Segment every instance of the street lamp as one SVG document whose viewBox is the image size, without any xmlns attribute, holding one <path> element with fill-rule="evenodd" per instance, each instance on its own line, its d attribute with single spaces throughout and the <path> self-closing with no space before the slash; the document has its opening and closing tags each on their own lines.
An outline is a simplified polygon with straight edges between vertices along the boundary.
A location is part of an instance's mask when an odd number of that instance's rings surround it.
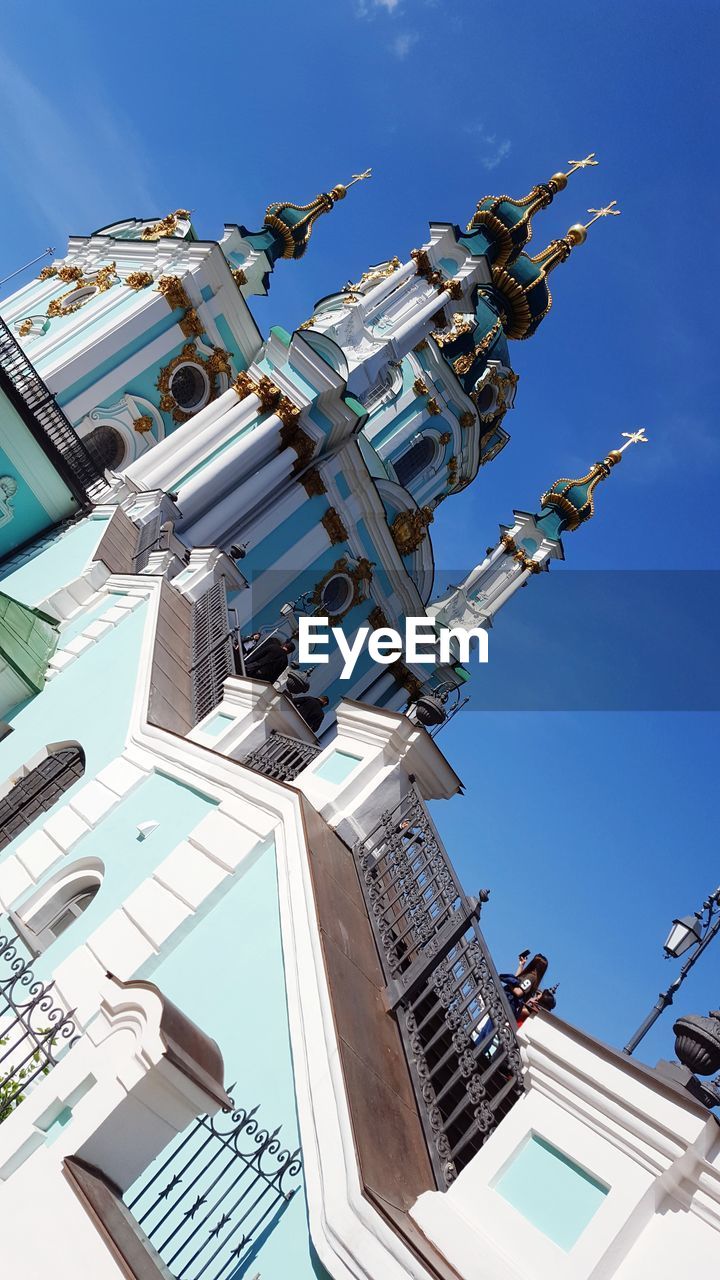
<svg viewBox="0 0 720 1280">
<path fill-rule="evenodd" d="M 668 958 L 678 958 L 682 955 L 693 945 L 702 941 L 702 936 L 698 915 L 694 914 L 673 920 L 673 925 L 664 944 L 664 950 Z"/>
<path fill-rule="evenodd" d="M 677 977 L 665 992 L 661 993 L 651 1011 L 624 1048 L 624 1052 L 630 1055 L 667 1007 L 671 1005 L 676 994 L 691 969 L 712 940 L 720 930 L 720 885 L 704 901 L 701 908 L 693 914 L 674 919 L 670 931 L 664 944 L 664 950 L 667 958 L 677 959 L 687 952 L 691 952 Z"/>
</svg>

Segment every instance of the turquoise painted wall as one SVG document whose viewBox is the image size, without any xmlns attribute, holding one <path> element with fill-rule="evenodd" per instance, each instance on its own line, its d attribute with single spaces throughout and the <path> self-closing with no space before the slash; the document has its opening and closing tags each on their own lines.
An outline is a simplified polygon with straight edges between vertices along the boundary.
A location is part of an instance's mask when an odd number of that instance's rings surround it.
<svg viewBox="0 0 720 1280">
<path fill-rule="evenodd" d="M 293 1151 L 298 1143 L 291 1048 L 288 1027 L 274 847 L 268 846 L 242 875 L 221 886 L 203 916 L 195 917 L 194 928 L 170 954 L 145 966 L 139 975 L 156 982 L 160 989 L 220 1044 L 224 1056 L 226 1084 L 234 1084 L 232 1095 L 238 1107 L 258 1106 L 261 1127 L 282 1125 L 281 1141 Z M 228 1280 L 250 1279 L 259 1271 L 264 1280 L 312 1280 L 316 1276 L 309 1238 L 304 1192 L 298 1191 L 255 1253 L 249 1247 L 235 1270 L 228 1270 Z"/>
<path fill-rule="evenodd" d="M 136 681 L 140 648 L 146 613 L 145 605 L 141 605 L 46 686 L 43 692 L 8 718 L 14 731 L 0 743 L 0 778 L 4 779 L 49 743 L 76 739 L 82 746 L 86 755 L 86 774 L 65 795 L 65 799 L 123 751 L 127 732 L 129 711 Z M 46 815 L 41 815 L 27 833 L 42 825 Z M 88 698 L 88 688 L 97 691 L 96 697 Z M 15 849 L 14 841 L 7 849 Z"/>
<path fill-rule="evenodd" d="M 516 1209 L 519 1214 L 567 1253 L 572 1248 L 608 1194 L 609 1187 L 595 1178 L 540 1136 L 532 1133 L 506 1165 L 495 1185 L 496 1192 Z"/>
<path fill-rule="evenodd" d="M 130 794 L 95 828 L 86 834 L 64 859 L 53 867 L 32 890 L 24 894 L 13 907 L 18 908 L 63 867 L 67 868 L 78 859 L 97 858 L 104 864 L 105 872 L 101 888 L 87 909 L 49 948 L 33 961 L 33 971 L 40 976 L 46 976 L 77 947 L 139 886 L 202 819 L 214 805 L 214 801 L 161 774 L 153 774 Z M 143 840 L 138 837 L 137 824 L 150 820 L 158 821 L 159 827 Z"/>
<path fill-rule="evenodd" d="M 0 448 L 0 477 L 7 478 L 15 484 L 16 492 L 7 499 L 1 492 L 2 506 L 0 514 L 0 556 L 4 556 L 49 526 L 53 521 L 33 491 L 28 481 L 18 468 L 12 463 L 4 451 Z M 12 513 L 11 518 L 7 520 L 7 512 Z"/>
<path fill-rule="evenodd" d="M 107 520 L 89 518 L 81 521 L 58 533 L 50 543 L 42 542 L 31 557 L 2 577 L 2 590 L 23 603 L 34 606 L 65 584 L 79 576 L 90 561 L 107 525 Z"/>
</svg>

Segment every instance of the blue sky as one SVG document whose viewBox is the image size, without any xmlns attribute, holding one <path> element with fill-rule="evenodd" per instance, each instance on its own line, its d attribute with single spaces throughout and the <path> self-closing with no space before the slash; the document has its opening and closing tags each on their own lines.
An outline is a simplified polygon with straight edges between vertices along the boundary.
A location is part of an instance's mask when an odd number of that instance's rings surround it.
<svg viewBox="0 0 720 1280">
<path fill-rule="evenodd" d="M 371 164 L 375 174 L 318 226 L 304 262 L 280 265 L 268 300 L 255 305 L 258 322 L 295 326 L 319 298 L 375 262 L 422 244 L 429 219 L 465 222 L 485 193 L 522 194 L 574 158 L 596 151 L 601 164 L 578 175 L 535 226 L 537 250 L 598 204 L 616 197 L 623 215 L 600 224 L 553 278 L 554 307 L 535 338 L 511 349 L 520 380 L 508 447 L 467 492 L 444 505 L 433 527 L 437 564 L 452 577 L 480 557 L 514 507 L 534 509 L 538 496 L 556 476 L 580 474 L 627 430 L 643 424 L 652 442 L 632 450 L 598 495 L 596 519 L 566 540 L 567 563 L 531 585 L 497 623 L 472 704 L 439 739 L 466 782 L 468 797 L 437 809 L 438 821 L 468 886 L 493 887 L 484 925 L 501 968 L 524 946 L 546 950 L 560 986 L 559 1013 L 620 1044 L 672 976 L 659 951 L 670 918 L 693 908 L 720 879 L 716 831 L 717 713 L 681 709 L 716 706 L 718 403 L 716 302 L 711 292 L 718 194 L 714 151 L 719 13 L 715 0 L 590 4 L 487 0 L 482 6 L 426 0 L 312 0 L 297 4 L 147 4 L 129 20 L 80 0 L 36 10 L 30 39 L 26 5 L 6 0 L 0 71 L 0 169 L 5 197 L 0 277 L 50 245 L 128 215 L 148 216 L 190 206 L 200 235 L 218 237 L 224 220 L 259 225 L 269 199 L 305 199 Z M 687 985 L 677 1009 L 702 1012 L 718 1004 L 718 947 Z M 651 1062 L 673 1050 L 668 1016 L 642 1051 Z M 604 704 L 645 710 L 584 711 Z"/>
</svg>

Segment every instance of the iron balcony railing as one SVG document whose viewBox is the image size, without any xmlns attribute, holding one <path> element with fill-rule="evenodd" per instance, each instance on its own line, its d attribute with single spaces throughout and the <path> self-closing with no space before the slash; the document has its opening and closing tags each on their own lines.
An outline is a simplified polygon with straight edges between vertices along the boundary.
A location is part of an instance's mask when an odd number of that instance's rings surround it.
<svg viewBox="0 0 720 1280">
<path fill-rule="evenodd" d="M 196 723 L 209 714 L 222 701 L 225 680 L 234 672 L 232 644 L 232 633 L 229 626 L 226 590 L 224 579 L 211 587 L 194 605 L 192 623 L 193 656 L 191 670 L 195 716 Z"/>
<path fill-rule="evenodd" d="M 201 1116 L 185 1134 L 179 1136 L 137 1189 L 132 1187 L 126 1198 L 127 1206 L 175 1280 L 230 1280 L 234 1277 L 260 1275 L 255 1263 L 262 1262 L 261 1248 L 278 1225 L 301 1184 L 302 1160 L 300 1149 L 285 1148 L 280 1137 L 281 1128 L 262 1128 L 257 1108 L 225 1110 L 213 1117 Z"/>
<path fill-rule="evenodd" d="M 276 781 L 291 782 L 318 756 L 321 750 L 319 746 L 280 733 L 276 731 L 272 731 L 264 743 L 246 756 L 242 763 Z"/>
<path fill-rule="evenodd" d="M 5 323 L 0 318 L 0 383 L 16 403 L 26 422 L 30 418 L 35 425 L 34 435 L 41 434 L 44 438 L 47 452 L 54 458 L 76 496 L 82 504 L 95 499 L 105 486 L 103 471 L 84 445 L 52 394 Z"/>
<path fill-rule="evenodd" d="M 63 1049 L 70 1047 L 76 1038 L 76 1027 L 72 1012 L 66 1012 L 55 1003 L 53 995 L 54 982 L 46 983 L 36 978 L 17 945 L 17 938 L 0 936 L 0 1124 L 24 1101 L 27 1092 L 38 1079 L 48 1074 L 57 1061 Z"/>
<path fill-rule="evenodd" d="M 447 1187 L 478 1150 L 522 1092 L 521 1065 L 514 1018 L 478 924 L 479 902 L 466 896 L 419 793 L 413 788 L 394 809 L 384 813 L 378 826 L 354 848 L 361 884 L 387 984 L 386 997 L 389 1010 L 396 1017 L 438 1186 Z"/>
</svg>

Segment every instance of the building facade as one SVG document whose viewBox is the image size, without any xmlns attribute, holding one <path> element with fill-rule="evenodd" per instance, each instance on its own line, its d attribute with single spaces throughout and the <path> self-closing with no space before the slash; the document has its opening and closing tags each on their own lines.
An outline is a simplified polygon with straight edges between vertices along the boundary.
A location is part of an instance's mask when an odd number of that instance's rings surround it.
<svg viewBox="0 0 720 1280">
<path fill-rule="evenodd" d="M 593 492 L 623 457 L 617 449 L 579 478 L 555 482 L 535 515 L 521 511 L 467 580 L 434 604 L 431 526 L 443 501 L 471 482 L 504 446 L 517 382 L 510 344 L 533 334 L 550 306 L 548 275 L 587 234 L 580 224 L 535 257 L 526 252 L 533 219 L 568 183 L 559 173 L 521 199 L 481 199 L 467 229 L 434 223 L 424 247 L 378 265 L 319 304 L 299 330 L 260 336 L 247 301 L 267 291 L 279 260 L 304 256 L 315 223 L 348 194 L 340 185 L 306 205 L 270 204 L 259 232 L 229 225 L 218 243 L 198 240 L 186 210 L 155 221 L 128 221 L 70 241 L 68 254 L 2 305 L 0 648 L 0 1172 L 4 1257 L 16 1274 L 214 1278 L 580 1276 L 659 1274 L 685 1246 L 715 1250 L 719 1156 L 714 1118 L 694 1098 L 547 1015 L 518 1029 L 479 927 L 481 904 L 462 887 L 427 808 L 463 785 L 431 734 L 459 701 L 470 673 L 439 641 L 454 625 L 486 626 L 519 586 L 563 555 L 562 539 L 593 514 Z M 426 616 L 438 647 L 429 667 L 399 655 L 380 665 L 365 652 L 345 682 L 339 653 L 309 672 L 289 668 L 273 681 L 242 674 L 247 636 L 295 638 L 303 616 L 328 617 L 349 639 Z M 328 698 L 320 729 L 311 730 L 293 698 L 307 692 Z M 31 1205 L 42 1202 L 44 1231 L 32 1230 Z"/>
</svg>

